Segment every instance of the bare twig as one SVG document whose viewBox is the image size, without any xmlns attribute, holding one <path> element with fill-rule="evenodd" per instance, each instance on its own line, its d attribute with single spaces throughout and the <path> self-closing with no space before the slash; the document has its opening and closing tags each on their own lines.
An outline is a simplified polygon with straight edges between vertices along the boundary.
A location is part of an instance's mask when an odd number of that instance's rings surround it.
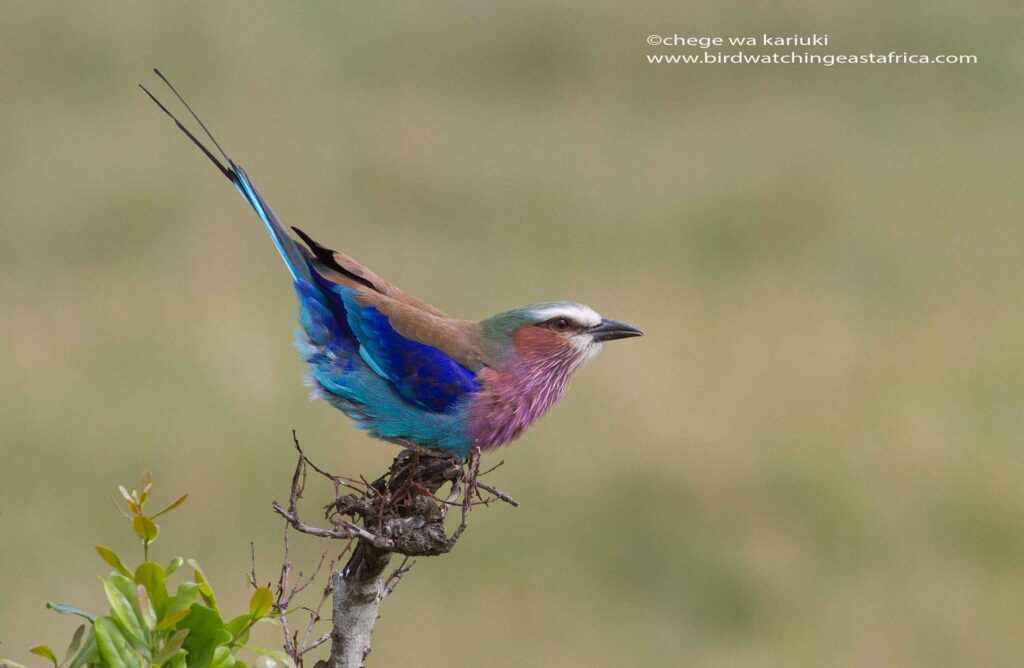
<svg viewBox="0 0 1024 668">
<path fill-rule="evenodd" d="M 399 567 L 389 575 L 385 583 L 383 596 L 385 597 L 391 594 L 404 575 L 410 570 L 415 563 L 410 557 L 405 556 Z"/>
<path fill-rule="evenodd" d="M 285 650 L 301 668 L 303 655 L 332 639 L 331 661 L 317 663 L 330 668 L 361 667 L 370 648 L 370 638 L 383 598 L 391 594 L 414 563 L 412 556 L 434 556 L 449 552 L 465 532 L 472 507 L 501 501 L 517 507 L 519 503 L 508 493 L 479 481 L 480 476 L 499 468 L 504 462 L 480 473 L 481 452 L 474 447 L 467 462 L 443 453 L 416 448 L 401 451 L 386 474 L 371 482 L 361 475 L 357 479 L 328 472 L 309 461 L 293 430 L 293 443 L 298 455 L 286 508 L 275 501 L 272 508 L 286 520 L 283 563 L 278 581 L 275 608 L 280 614 L 285 638 Z M 301 607 L 310 615 L 300 641 L 299 631 L 291 631 L 287 618 L 292 600 L 318 576 L 326 558 L 325 553 L 310 576 L 291 583 L 288 528 L 313 536 L 347 541 L 345 550 L 327 566 L 332 575 L 316 608 Z M 330 528 L 311 525 L 302 519 L 297 505 L 305 490 L 309 469 L 331 483 L 336 499 L 324 508 Z M 318 634 L 315 630 L 328 597 L 333 599 L 332 630 Z M 449 537 L 443 523 L 450 508 L 460 507 L 460 522 Z M 402 563 L 388 575 L 387 567 L 393 553 L 404 555 Z M 437 493 L 445 484 L 451 487 L 443 500 Z M 342 569 L 335 568 L 345 554 L 350 556 Z M 249 581 L 257 582 L 254 564 Z M 480 489 L 492 496 L 482 497 Z"/>
<path fill-rule="evenodd" d="M 507 503 L 515 507 L 519 507 L 519 502 L 506 492 L 500 489 L 479 481 L 476 481 L 476 486 L 481 489 L 488 492 L 493 495 L 498 499 Z"/>
<path fill-rule="evenodd" d="M 251 567 L 248 576 L 249 583 L 254 589 L 258 588 L 256 576 L 255 557 L 255 546 L 253 541 L 250 541 L 251 563 Z"/>
</svg>

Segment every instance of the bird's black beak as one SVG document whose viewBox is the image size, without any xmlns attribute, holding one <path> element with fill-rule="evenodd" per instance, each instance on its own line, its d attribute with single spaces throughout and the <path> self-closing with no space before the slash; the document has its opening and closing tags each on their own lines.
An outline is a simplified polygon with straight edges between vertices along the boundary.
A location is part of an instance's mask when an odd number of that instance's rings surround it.
<svg viewBox="0 0 1024 668">
<path fill-rule="evenodd" d="M 643 332 L 637 328 L 626 323 L 610 319 L 602 319 L 601 323 L 585 330 L 586 332 L 591 334 L 594 342 L 601 342 L 632 337 L 643 336 Z"/>
</svg>

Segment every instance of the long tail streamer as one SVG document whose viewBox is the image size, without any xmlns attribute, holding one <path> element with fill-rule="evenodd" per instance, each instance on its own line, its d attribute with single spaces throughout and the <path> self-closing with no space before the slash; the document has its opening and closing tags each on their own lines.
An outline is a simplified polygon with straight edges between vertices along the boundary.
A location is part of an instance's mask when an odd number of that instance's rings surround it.
<svg viewBox="0 0 1024 668">
<path fill-rule="evenodd" d="M 158 69 L 154 69 L 155 73 L 171 91 L 198 124 L 223 158 L 224 162 L 220 161 L 209 148 L 192 133 L 157 97 L 141 84 L 138 85 L 150 98 L 202 152 L 237 189 L 256 212 L 264 224 L 294 280 L 313 283 L 305 258 L 273 211 L 255 187 L 243 169 L 231 160 L 207 127 L 176 89 Z"/>
</svg>

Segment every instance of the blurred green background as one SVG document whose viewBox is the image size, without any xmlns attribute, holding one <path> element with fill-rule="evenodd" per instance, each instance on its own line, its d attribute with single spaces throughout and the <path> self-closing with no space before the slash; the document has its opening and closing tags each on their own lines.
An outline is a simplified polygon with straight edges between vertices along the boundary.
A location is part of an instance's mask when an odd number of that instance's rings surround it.
<svg viewBox="0 0 1024 668">
<path fill-rule="evenodd" d="M 231 610 L 244 606 L 250 540 L 255 540 L 260 579 L 276 578 L 282 526 L 269 504 L 285 498 L 293 464 L 292 427 L 316 461 L 331 469 L 373 476 L 396 452 L 363 436 L 326 403 L 310 403 L 291 339 L 295 301 L 285 272 L 255 217 L 236 193 L 134 86 L 159 65 L 186 94 L 283 217 L 448 312 L 475 319 L 532 300 L 573 299 L 644 328 L 647 338 L 613 345 L 581 372 L 563 403 L 524 438 L 487 461 L 508 460 L 490 480 L 514 492 L 523 507 L 480 511 L 453 555 L 420 561 L 382 611 L 370 663 L 377 666 L 1004 665 L 1024 663 L 1024 344 L 1024 268 L 1021 8 L 1018 2 L 869 2 L 833 9 L 809 0 L 756 4 L 728 2 L 438 4 L 49 2 L 3 3 L 0 52 L 0 653 L 23 661 L 34 643 L 62 644 L 75 624 L 43 608 L 48 599 L 102 607 L 94 542 L 137 556 L 125 523 L 110 506 L 111 491 L 151 467 L 159 501 L 188 490 L 185 509 L 168 517 L 154 554 L 197 556 Z M 976 53 L 974 66 L 651 66 L 645 60 L 647 34 L 740 35 L 828 32 L 834 52 Z M 315 540 L 295 539 L 292 557 L 307 571 L 321 549 Z M 309 495 L 310 518 L 329 490 Z"/>
</svg>

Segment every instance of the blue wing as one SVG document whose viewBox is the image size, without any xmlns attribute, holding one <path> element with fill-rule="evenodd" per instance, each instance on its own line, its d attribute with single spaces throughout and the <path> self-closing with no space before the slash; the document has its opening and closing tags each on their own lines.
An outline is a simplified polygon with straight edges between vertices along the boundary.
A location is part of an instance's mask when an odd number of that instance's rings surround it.
<svg viewBox="0 0 1024 668">
<path fill-rule="evenodd" d="M 458 400 L 480 386 L 474 374 L 436 349 L 400 335 L 376 308 L 362 306 L 356 301 L 356 289 L 328 282 L 311 267 L 317 286 L 295 281 L 301 305 L 299 320 L 302 328 L 296 343 L 311 371 L 311 380 L 325 398 L 352 418 L 359 427 L 380 438 L 444 449 L 466 457 L 472 440 L 467 433 L 463 410 L 467 404 Z"/>
<path fill-rule="evenodd" d="M 360 305 L 355 298 L 355 290 L 341 288 L 349 325 L 360 345 L 360 356 L 376 374 L 387 380 L 401 397 L 418 407 L 429 411 L 444 412 L 467 393 L 478 391 L 480 386 L 475 374 L 434 347 L 410 339 L 397 332 L 384 314 L 374 307 Z"/>
<path fill-rule="evenodd" d="M 299 318 L 307 343 L 322 351 L 330 351 L 336 377 L 339 363 L 344 361 L 343 368 L 346 373 L 371 373 L 381 378 L 404 401 L 420 409 L 433 412 L 444 412 L 466 394 L 478 390 L 480 386 L 475 374 L 436 348 L 408 338 L 396 331 L 386 316 L 373 306 L 364 306 L 358 302 L 356 289 L 326 280 L 310 265 L 315 286 L 297 279 L 295 285 L 302 307 Z M 309 354 L 314 351 L 304 351 L 309 362 L 316 364 Z M 351 396 L 356 401 L 367 398 Z"/>
</svg>

